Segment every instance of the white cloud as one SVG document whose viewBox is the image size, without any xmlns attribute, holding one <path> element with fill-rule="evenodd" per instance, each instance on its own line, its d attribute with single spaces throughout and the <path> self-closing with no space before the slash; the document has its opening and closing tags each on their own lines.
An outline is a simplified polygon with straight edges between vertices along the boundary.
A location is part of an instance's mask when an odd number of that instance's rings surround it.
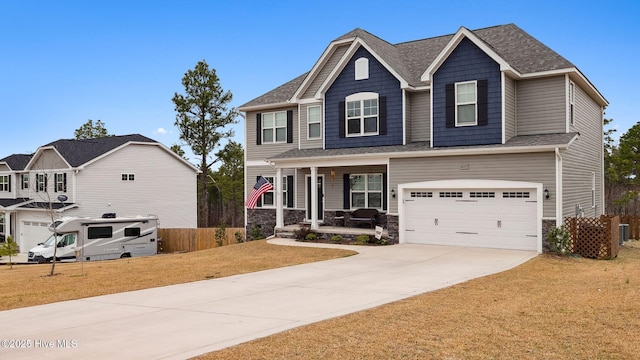
<svg viewBox="0 0 640 360">
<path fill-rule="evenodd" d="M 170 133 L 170 132 L 165 129 L 161 127 L 154 131 L 154 134 L 159 134 L 164 135 Z"/>
</svg>

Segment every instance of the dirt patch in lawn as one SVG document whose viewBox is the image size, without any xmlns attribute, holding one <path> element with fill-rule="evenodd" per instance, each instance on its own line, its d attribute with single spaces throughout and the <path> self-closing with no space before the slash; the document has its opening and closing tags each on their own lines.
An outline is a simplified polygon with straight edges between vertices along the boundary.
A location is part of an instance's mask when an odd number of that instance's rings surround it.
<svg viewBox="0 0 640 360">
<path fill-rule="evenodd" d="M 302 327 L 202 356 L 198 359 L 374 359 L 511 359 L 515 358 L 538 359 L 624 359 L 637 358 L 640 353 L 638 334 L 640 327 L 640 245 L 635 241 L 622 248 L 617 259 L 607 261 L 549 255 L 542 255 L 514 269 L 369 310 Z"/>
<path fill-rule="evenodd" d="M 201 251 L 178 254 L 161 254 L 155 256 L 80 263 L 56 263 L 55 276 L 49 276 L 51 265 L 14 265 L 13 270 L 8 266 L 0 266 L 0 277 L 2 281 L 2 288 L 0 292 L 0 310 L 4 310 L 95 296 L 228 276 L 353 255 L 354 251 L 335 249 L 307 248 L 272 245 L 260 240 Z"/>
</svg>

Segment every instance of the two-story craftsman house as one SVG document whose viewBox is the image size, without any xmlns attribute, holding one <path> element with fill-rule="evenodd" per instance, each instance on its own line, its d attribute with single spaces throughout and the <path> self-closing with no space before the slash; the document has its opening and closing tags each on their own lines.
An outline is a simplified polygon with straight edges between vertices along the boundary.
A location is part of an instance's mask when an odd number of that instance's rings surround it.
<svg viewBox="0 0 640 360">
<path fill-rule="evenodd" d="M 516 26 L 512 24 L 474 30 L 460 28 L 455 34 L 396 44 L 389 43 L 359 28 L 331 42 L 310 71 L 239 107 L 246 115 L 246 192 L 250 190 L 258 176 L 265 176 L 276 188 L 263 196 L 256 209 L 247 210 L 247 229 L 259 224 L 266 237 L 285 225 L 308 221 L 312 228 L 333 224 L 336 211 L 348 212 L 360 208 L 376 208 L 381 214 L 378 219 L 394 242 L 478 246 L 542 251 L 543 230 L 576 213 L 593 216 L 603 213 L 603 111 L 608 102 L 576 66 Z"/>
</svg>

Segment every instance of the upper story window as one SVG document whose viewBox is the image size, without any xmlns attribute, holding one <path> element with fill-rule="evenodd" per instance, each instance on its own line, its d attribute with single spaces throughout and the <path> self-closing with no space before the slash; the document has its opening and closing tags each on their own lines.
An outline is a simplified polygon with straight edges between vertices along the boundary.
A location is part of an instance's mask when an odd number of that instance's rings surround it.
<svg viewBox="0 0 640 360">
<path fill-rule="evenodd" d="M 280 111 L 282 112 L 264 113 L 262 115 L 262 143 L 282 143 L 287 141 L 287 116 L 286 111 Z"/>
<path fill-rule="evenodd" d="M 355 62 L 355 80 L 364 80 L 369 78 L 369 61 L 367 58 L 361 57 L 363 58 L 358 58 Z"/>
<path fill-rule="evenodd" d="M 30 187 L 29 178 L 29 174 L 21 174 L 21 189 L 27 189 Z"/>
<path fill-rule="evenodd" d="M 574 116 L 574 108 L 575 94 L 575 90 L 574 83 L 570 81 L 569 86 L 569 121 L 571 125 L 574 125 L 575 121 Z"/>
<path fill-rule="evenodd" d="M 456 117 L 456 126 L 473 126 L 477 125 L 477 81 L 472 81 L 468 82 L 455 83 L 455 97 L 456 101 L 455 105 Z"/>
<path fill-rule="evenodd" d="M 121 180 L 124 181 L 134 181 L 135 179 L 135 175 L 132 173 L 122 173 L 121 176 Z"/>
<path fill-rule="evenodd" d="M 43 192 L 47 190 L 47 178 L 45 174 L 37 174 L 36 177 L 36 191 L 38 192 L 42 191 Z"/>
<path fill-rule="evenodd" d="M 346 98 L 346 132 L 347 136 L 355 136 L 378 135 L 379 129 L 379 117 L 378 94 L 366 92 L 367 93 L 359 93 L 351 95 Z"/>
<path fill-rule="evenodd" d="M 0 175 L 0 192 L 7 192 L 11 191 L 10 184 L 10 175 Z"/>
<path fill-rule="evenodd" d="M 372 174 L 356 174 L 351 176 L 351 187 L 350 196 L 352 209 L 361 208 L 373 208 L 382 209 L 382 200 L 383 182 L 381 173 L 376 173 Z"/>
<path fill-rule="evenodd" d="M 309 106 L 308 109 L 308 139 L 320 139 L 322 134 L 321 129 L 321 118 L 322 120 L 321 106 Z"/>
<path fill-rule="evenodd" d="M 55 192 L 66 192 L 67 190 L 66 177 L 66 173 L 56 173 L 55 176 Z"/>
</svg>

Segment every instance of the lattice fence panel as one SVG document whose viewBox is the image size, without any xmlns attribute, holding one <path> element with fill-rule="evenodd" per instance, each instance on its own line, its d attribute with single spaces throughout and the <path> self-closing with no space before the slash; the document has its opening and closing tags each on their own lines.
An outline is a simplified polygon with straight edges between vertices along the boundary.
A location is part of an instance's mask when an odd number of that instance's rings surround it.
<svg viewBox="0 0 640 360">
<path fill-rule="evenodd" d="M 588 258 L 603 259 L 610 259 L 616 257 L 619 251 L 619 226 L 620 222 L 619 217 L 609 217 L 603 216 L 599 218 L 566 218 L 564 222 L 565 229 L 569 232 L 572 243 L 572 252 Z"/>
</svg>

